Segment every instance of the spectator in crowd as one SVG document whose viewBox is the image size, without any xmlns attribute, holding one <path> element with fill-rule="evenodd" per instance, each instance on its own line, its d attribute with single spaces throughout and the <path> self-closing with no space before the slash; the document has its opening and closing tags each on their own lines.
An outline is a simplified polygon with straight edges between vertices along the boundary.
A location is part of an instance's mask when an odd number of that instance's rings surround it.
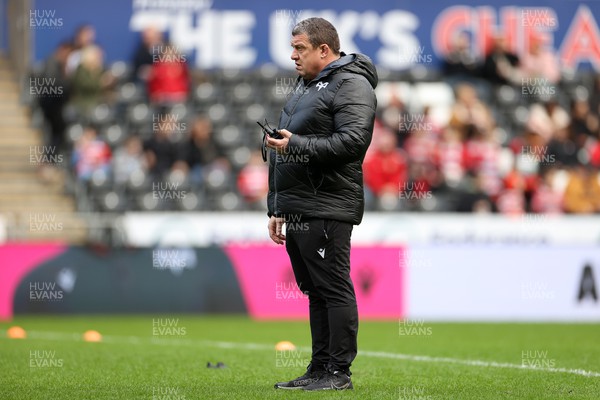
<svg viewBox="0 0 600 400">
<path fill-rule="evenodd" d="M 399 185 L 399 197 L 403 207 L 413 211 L 422 211 L 424 208 L 424 202 L 433 198 L 433 189 L 439 185 L 439 180 L 440 176 L 437 170 L 432 163 L 427 163 L 415 162 L 408 165 L 408 176 L 406 180 Z"/>
<path fill-rule="evenodd" d="M 374 128 L 372 138 L 372 143 L 376 142 L 379 136 L 390 132 L 396 133 L 394 130 L 386 126 L 380 119 L 376 117 L 374 124 Z M 375 146 L 369 146 L 369 148 L 366 153 L 365 158 L 365 159 L 369 158 L 370 154 L 374 152 L 375 152 Z"/>
<path fill-rule="evenodd" d="M 148 169 L 153 178 L 157 179 L 161 179 L 172 170 L 178 160 L 179 150 L 173 135 L 173 127 L 169 124 L 162 124 L 154 131 L 154 135 L 144 143 L 144 152 Z"/>
<path fill-rule="evenodd" d="M 132 81 L 147 81 L 151 68 L 155 60 L 155 55 L 160 54 L 160 50 L 164 45 L 163 35 L 160 30 L 153 26 L 150 26 L 143 29 L 141 33 L 141 41 L 134 54 L 133 60 Z"/>
<path fill-rule="evenodd" d="M 499 213 L 510 216 L 516 216 L 521 215 L 525 213 L 526 205 L 523 187 L 519 186 L 513 187 L 508 187 L 502 190 L 498 197 L 496 201 L 496 206 Z"/>
<path fill-rule="evenodd" d="M 555 98 L 543 103 L 535 103 L 530 106 L 529 111 L 529 115 L 526 127 L 529 131 L 539 134 L 543 140 L 543 144 L 547 144 L 555 135 L 558 130 L 566 129 L 570 123 L 570 119 L 569 115 L 558 103 Z"/>
<path fill-rule="evenodd" d="M 436 150 L 436 166 L 440 171 L 444 180 L 449 186 L 454 187 L 458 185 L 465 175 L 465 168 L 464 155 L 465 149 L 464 144 L 461 140 L 460 133 L 455 129 L 449 127 L 444 130 L 440 141 Z"/>
<path fill-rule="evenodd" d="M 562 213 L 563 205 L 563 195 L 562 191 L 558 190 L 554 182 L 557 170 L 557 167 L 549 167 L 545 168 L 542 168 L 540 174 L 540 181 L 532 197 L 531 204 L 531 211 L 535 213 L 552 214 L 558 214 Z"/>
<path fill-rule="evenodd" d="M 426 105 L 421 113 L 404 113 L 400 126 L 408 132 L 408 138 L 404 141 L 403 146 L 407 153 L 409 160 L 427 165 L 428 167 L 435 164 L 436 153 L 436 149 L 441 129 L 433 120 L 430 115 L 430 107 Z"/>
<path fill-rule="evenodd" d="M 259 151 L 253 151 L 251 155 L 249 162 L 242 168 L 238 176 L 237 184 L 239 192 L 252 209 L 264 209 L 268 192 L 268 165 L 263 162 L 261 152 Z"/>
<path fill-rule="evenodd" d="M 499 192 L 501 185 L 499 167 L 500 150 L 501 149 L 492 132 L 485 133 L 481 130 L 473 129 L 465 142 L 464 162 L 466 169 L 472 171 L 485 177 L 482 182 L 484 190 L 491 196 L 496 196 Z"/>
<path fill-rule="evenodd" d="M 591 112 L 596 116 L 600 118 L 600 72 L 595 77 L 593 85 L 590 92 L 590 97 L 589 101 Z"/>
<path fill-rule="evenodd" d="M 416 124 L 417 127 L 421 126 L 421 129 L 424 130 L 430 131 L 437 136 L 441 135 L 442 131 L 442 126 L 439 125 L 433 117 L 431 113 L 432 111 L 431 106 L 427 105 L 423 107 L 422 113 L 422 117 L 419 117 L 420 121 L 417 121 Z"/>
<path fill-rule="evenodd" d="M 485 191 L 490 195 L 496 195 L 500 188 L 498 161 L 500 154 L 500 146 L 494 133 L 495 123 L 491 111 L 478 97 L 476 92 L 471 84 L 460 84 L 455 87 L 456 97 L 456 102 L 452 108 L 449 123 L 449 127 L 457 130 L 462 138 L 464 145 L 463 165 L 466 170 L 470 170 L 475 174 L 482 172 L 487 178 L 481 181 L 485 184 Z"/>
<path fill-rule="evenodd" d="M 600 183 L 597 169 L 584 165 L 577 165 L 571 171 L 570 177 L 564 195 L 564 209 L 566 213 L 588 214 L 600 212 Z"/>
<path fill-rule="evenodd" d="M 491 132 L 494 127 L 494 120 L 490 110 L 479 98 L 476 91 L 472 85 L 465 83 L 461 83 L 455 87 L 455 92 L 456 100 L 451 110 L 449 125 L 459 131 L 463 140 L 468 136 L 474 136 L 472 131 L 476 131 L 485 134 Z"/>
<path fill-rule="evenodd" d="M 434 165 L 436 160 L 436 149 L 438 140 L 438 136 L 431 130 L 413 130 L 404 142 L 404 146 L 409 162 L 422 164 L 427 166 Z"/>
<path fill-rule="evenodd" d="M 466 174 L 465 178 L 461 183 L 456 211 L 460 212 L 489 213 L 496 211 L 495 203 L 487 193 L 485 189 L 486 176 L 482 172 L 477 173 L 472 171 Z"/>
<path fill-rule="evenodd" d="M 597 169 L 600 169 L 600 140 L 594 140 L 589 147 L 589 159 L 590 165 Z"/>
<path fill-rule="evenodd" d="M 587 100 L 579 99 L 575 99 L 571 104 L 571 123 L 570 128 L 571 132 L 571 136 L 578 148 L 584 148 L 589 138 L 597 139 L 600 138 L 600 121 L 597 115 L 591 112 L 589 104 Z"/>
<path fill-rule="evenodd" d="M 205 173 L 204 169 L 219 160 L 221 161 L 225 158 L 215 143 L 213 139 L 212 122 L 206 117 L 202 116 L 197 118 L 191 123 L 190 136 L 180 149 L 179 160 L 185 163 L 186 167 L 189 171 L 191 181 L 196 184 L 202 184 Z"/>
<path fill-rule="evenodd" d="M 562 128 L 556 130 L 551 140 L 549 141 L 548 146 L 547 153 L 552 156 L 557 164 L 564 167 L 572 166 L 578 163 L 577 154 L 577 147 L 570 134 L 571 130 L 568 128 Z"/>
<path fill-rule="evenodd" d="M 450 49 L 443 62 L 442 69 L 446 77 L 468 78 L 474 77 L 479 74 L 479 68 L 477 60 L 471 49 L 471 42 L 468 33 L 464 32 L 460 32 L 454 36 L 454 37 L 450 44 Z"/>
<path fill-rule="evenodd" d="M 547 86 L 558 83 L 561 77 L 558 59 L 551 49 L 543 43 L 541 38 L 533 36 L 530 42 L 529 51 L 520 58 L 520 70 L 523 78 L 528 80 L 528 82 L 535 83 L 537 78 L 538 85 Z M 556 87 L 551 88 L 555 91 Z"/>
<path fill-rule="evenodd" d="M 374 139 L 380 128 L 386 128 L 397 134 L 397 142 L 399 147 L 403 146 L 406 139 L 410 131 L 410 124 L 406 123 L 409 114 L 404 103 L 397 94 L 395 90 L 391 90 L 390 100 L 386 107 L 378 109 L 378 115 L 375 124 Z"/>
<path fill-rule="evenodd" d="M 60 89 L 61 93 L 56 95 L 45 95 L 40 97 L 39 104 L 43 112 L 44 116 L 50 127 L 50 136 L 48 144 L 59 150 L 63 146 L 64 140 L 64 133 L 66 125 L 63 115 L 63 108 L 68 99 L 68 86 L 65 71 L 66 61 L 71 49 L 70 43 L 65 42 L 60 44 L 46 61 L 42 72 L 41 77 L 53 82 L 52 85 L 57 91 Z"/>
<path fill-rule="evenodd" d="M 71 94 L 70 101 L 81 115 L 88 116 L 94 108 L 96 106 L 105 100 L 106 91 L 112 83 L 112 79 L 110 74 L 105 73 L 103 66 L 103 54 L 101 49 L 96 46 L 87 46 L 81 53 L 81 61 L 72 77 L 71 84 Z"/>
<path fill-rule="evenodd" d="M 113 159 L 113 166 L 115 181 L 118 184 L 122 184 L 126 182 L 134 172 L 141 171 L 145 173 L 147 172 L 147 160 L 144 156 L 143 148 L 143 144 L 141 140 L 138 136 L 130 136 L 125 142 L 123 146 L 120 147 L 115 151 Z"/>
<path fill-rule="evenodd" d="M 407 169 L 406 160 L 401 150 L 397 149 L 396 144 L 396 137 L 392 132 L 386 131 L 385 133 L 381 133 L 373 143 L 375 148 L 366 158 L 363 164 L 364 176 L 364 180 L 367 187 L 377 198 L 386 193 L 392 193 L 395 197 L 399 191 L 399 186 L 405 183 L 407 179 Z"/>
<path fill-rule="evenodd" d="M 516 181 L 517 177 L 524 182 L 522 187 L 526 201 L 526 211 L 530 210 L 532 197 L 538 185 L 540 170 L 548 168 L 556 163 L 556 159 L 555 155 L 550 153 L 544 138 L 534 132 L 529 131 L 525 131 L 519 139 L 520 140 L 511 142 L 511 147 L 514 152 L 514 169 L 505 176 L 504 181 L 507 186 L 511 186 L 510 183 Z M 522 185 L 511 185 L 520 187 Z"/>
<path fill-rule="evenodd" d="M 104 141 L 97 137 L 97 132 L 95 128 L 88 126 L 84 130 L 79 140 L 75 143 L 74 150 L 72 154 L 72 164 L 74 165 L 77 177 L 81 180 L 85 181 L 89 180 L 95 171 L 102 171 L 106 173 L 110 173 L 111 149 Z"/>
<path fill-rule="evenodd" d="M 497 201 L 497 207 L 499 212 L 512 215 L 519 215 L 525 212 L 530 208 L 529 203 L 536 186 L 537 176 L 529 171 L 523 171 L 519 162 L 519 158 L 516 158 L 513 163 L 513 167 L 511 171 L 503 177 L 503 187 L 498 196 Z M 533 157 L 529 157 L 531 163 L 536 167 L 538 155 L 534 155 Z M 523 159 L 522 155 L 520 158 Z"/>
<path fill-rule="evenodd" d="M 76 32 L 73 40 L 72 49 L 66 60 L 65 72 L 68 77 L 75 73 L 82 60 L 83 51 L 88 47 L 94 45 L 95 39 L 95 28 L 91 25 L 87 24 L 79 27 Z"/>
<path fill-rule="evenodd" d="M 169 105 L 186 102 L 189 92 L 189 88 L 191 83 L 186 60 L 186 56 L 178 52 L 174 45 L 161 45 L 154 53 L 155 61 L 150 68 L 147 83 L 148 94 L 151 102 L 162 105 Z"/>
<path fill-rule="evenodd" d="M 520 83 L 519 63 L 519 59 L 517 55 L 509 51 L 507 41 L 504 35 L 499 34 L 494 37 L 492 49 L 486 57 L 482 69 L 482 77 L 494 84 L 501 85 Z"/>
</svg>

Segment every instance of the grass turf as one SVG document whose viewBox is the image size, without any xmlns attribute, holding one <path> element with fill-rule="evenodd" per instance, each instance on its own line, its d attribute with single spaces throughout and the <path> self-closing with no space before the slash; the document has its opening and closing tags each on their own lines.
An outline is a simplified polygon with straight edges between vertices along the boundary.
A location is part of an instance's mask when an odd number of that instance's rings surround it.
<svg viewBox="0 0 600 400">
<path fill-rule="evenodd" d="M 9 323 L 0 323 L 0 399 L 246 399 L 267 399 L 334 398 L 423 400 L 430 399 L 600 399 L 600 376 L 584 376 L 567 371 L 578 369 L 600 373 L 600 324 L 534 324 L 426 323 L 418 329 L 400 328 L 398 322 L 361 322 L 359 334 L 359 354 L 352 367 L 355 391 L 310 393 L 272 389 L 274 382 L 293 378 L 302 374 L 309 357 L 309 328 L 306 322 L 277 321 L 259 322 L 243 317 L 219 317 L 138 315 L 134 316 L 59 316 L 17 317 Z M 23 340 L 6 338 L 6 329 L 14 325 L 22 326 L 29 335 Z M 296 352 L 275 352 L 274 343 L 287 339 L 300 347 Z M 82 342 L 81 334 L 91 328 L 104 335 L 101 343 Z M 207 368 L 207 361 L 226 363 L 226 369 Z M 519 368 L 523 362 L 543 368 L 538 370 Z M 484 362 L 464 363 L 464 359 Z M 402 355 L 427 356 L 421 358 Z"/>
</svg>

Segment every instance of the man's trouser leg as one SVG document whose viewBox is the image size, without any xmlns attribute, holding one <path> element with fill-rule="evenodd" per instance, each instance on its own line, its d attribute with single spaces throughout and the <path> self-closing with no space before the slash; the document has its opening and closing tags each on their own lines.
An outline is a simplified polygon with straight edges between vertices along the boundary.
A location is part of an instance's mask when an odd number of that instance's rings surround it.
<svg viewBox="0 0 600 400">
<path fill-rule="evenodd" d="M 312 356 L 311 361 L 313 369 L 321 370 L 326 368 L 330 359 L 329 350 L 329 340 L 330 336 L 328 315 L 325 300 L 321 297 L 317 293 L 302 255 L 302 250 L 299 246 L 298 239 L 298 235 L 308 234 L 308 232 L 301 232 L 294 230 L 286 229 L 286 247 L 293 269 L 297 285 L 301 291 L 308 294 L 309 298 L 309 313 L 312 343 Z M 300 243 L 304 237 L 300 236 Z"/>
<path fill-rule="evenodd" d="M 329 220 L 312 219 L 299 224 L 294 224 L 294 229 L 286 229 L 287 247 L 298 285 L 302 291 L 308 291 L 310 307 L 311 332 L 313 337 L 313 362 L 322 362 L 327 354 L 329 366 L 335 370 L 348 371 L 357 353 L 358 316 L 354 289 L 350 276 L 350 240 L 352 229 L 352 224 Z"/>
</svg>

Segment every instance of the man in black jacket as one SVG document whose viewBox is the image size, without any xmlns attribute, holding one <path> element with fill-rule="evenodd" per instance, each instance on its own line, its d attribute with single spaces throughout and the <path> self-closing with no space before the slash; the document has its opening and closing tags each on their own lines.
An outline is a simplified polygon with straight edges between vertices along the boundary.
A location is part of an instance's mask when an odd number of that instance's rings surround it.
<svg viewBox="0 0 600 400">
<path fill-rule="evenodd" d="M 285 244 L 299 288 L 309 296 L 310 325 L 312 338 L 312 358 L 305 375 L 291 381 L 276 383 L 275 388 L 313 390 L 352 389 L 350 366 L 357 353 L 358 314 L 354 289 L 350 274 L 350 239 L 353 226 L 361 222 L 364 210 L 362 162 L 371 140 L 376 110 L 375 88 L 378 80 L 375 68 L 368 56 L 357 54 L 345 55 L 340 49 L 337 31 L 329 22 L 321 18 L 309 18 L 298 23 L 292 31 L 292 58 L 299 76 L 295 89 L 282 111 L 278 126 L 279 139 L 267 137 L 267 146 L 272 149 L 270 156 L 268 207 L 270 237 L 276 244 Z M 287 231 L 282 233 L 284 223 Z"/>
</svg>

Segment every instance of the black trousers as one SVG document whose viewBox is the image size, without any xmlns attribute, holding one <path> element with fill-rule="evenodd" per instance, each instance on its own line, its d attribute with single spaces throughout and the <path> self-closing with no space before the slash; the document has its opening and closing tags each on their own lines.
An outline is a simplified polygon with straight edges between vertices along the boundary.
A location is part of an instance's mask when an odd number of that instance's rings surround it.
<svg viewBox="0 0 600 400">
<path fill-rule="evenodd" d="M 308 294 L 309 300 L 310 324 L 312 340 L 312 368 L 340 370 L 350 374 L 350 367 L 357 353 L 358 314 L 354 288 L 350 275 L 350 243 L 352 224 L 331 220 L 311 219 L 300 222 L 286 222 L 286 248 L 290 258 L 296 281 L 301 291 Z"/>
</svg>

